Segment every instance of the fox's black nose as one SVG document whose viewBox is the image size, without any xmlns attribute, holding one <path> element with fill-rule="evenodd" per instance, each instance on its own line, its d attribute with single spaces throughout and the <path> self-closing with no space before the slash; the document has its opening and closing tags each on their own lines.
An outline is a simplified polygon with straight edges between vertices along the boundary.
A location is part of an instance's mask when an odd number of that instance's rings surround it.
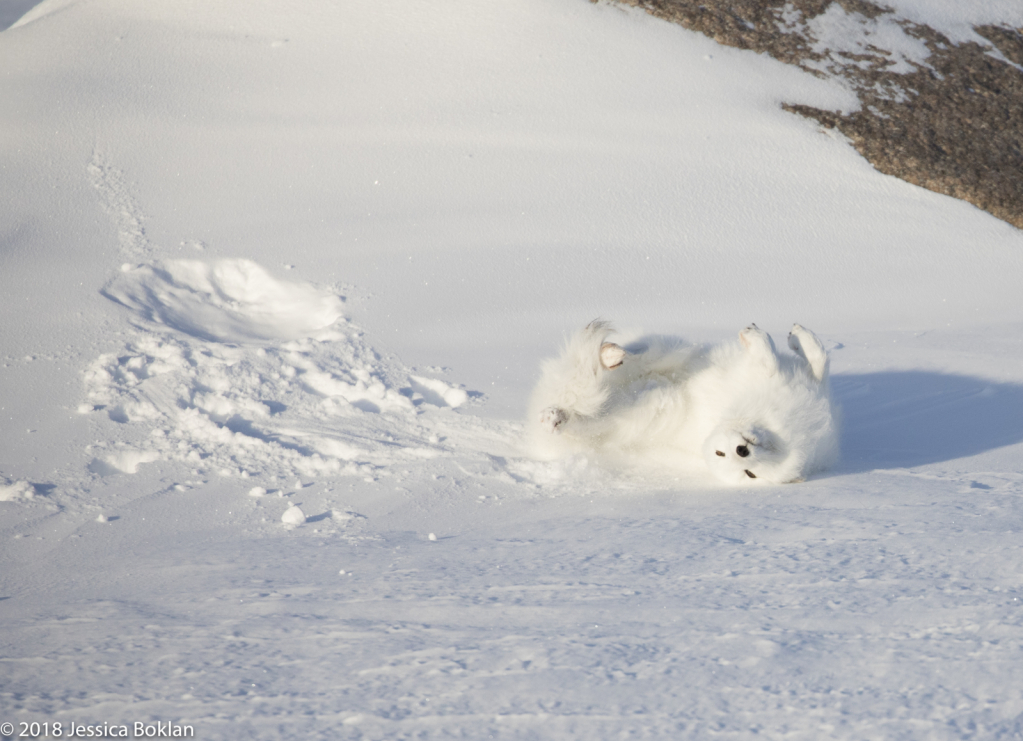
<svg viewBox="0 0 1023 741">
<path fill-rule="evenodd" d="M 749 448 L 745 445 L 741 445 L 736 447 L 736 453 L 741 457 L 747 457 L 750 453 Z"/>
</svg>

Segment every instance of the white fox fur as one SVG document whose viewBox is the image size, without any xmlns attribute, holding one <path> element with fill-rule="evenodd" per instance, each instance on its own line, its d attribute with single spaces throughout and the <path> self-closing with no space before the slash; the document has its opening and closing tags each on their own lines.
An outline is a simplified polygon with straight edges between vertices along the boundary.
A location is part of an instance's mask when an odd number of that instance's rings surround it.
<svg viewBox="0 0 1023 741">
<path fill-rule="evenodd" d="M 624 348 L 606 341 L 612 331 L 609 324 L 598 319 L 570 338 L 561 356 L 546 361 L 530 402 L 528 429 L 530 448 L 540 458 L 555 458 L 573 452 L 591 453 L 611 463 L 650 463 L 682 468 L 705 466 L 718 478 L 733 484 L 798 482 L 832 464 L 838 457 L 838 425 L 829 387 L 829 361 L 822 343 L 812 332 L 795 324 L 787 341 L 795 356 L 779 356 L 769 335 L 753 325 L 740 332 L 740 342 L 708 347 L 659 338 Z"/>
</svg>

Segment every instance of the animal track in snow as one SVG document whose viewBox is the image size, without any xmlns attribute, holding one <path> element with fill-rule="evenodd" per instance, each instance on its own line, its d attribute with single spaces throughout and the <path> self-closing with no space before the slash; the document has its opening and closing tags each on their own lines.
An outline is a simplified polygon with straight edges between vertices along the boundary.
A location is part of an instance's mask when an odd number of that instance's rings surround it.
<svg viewBox="0 0 1023 741">
<path fill-rule="evenodd" d="M 142 213 L 124 180 L 124 173 L 107 163 L 101 152 L 97 150 L 87 168 L 91 184 L 99 193 L 102 207 L 111 218 L 118 233 L 118 240 L 121 251 L 125 256 L 137 259 L 144 259 L 152 254 L 153 248 L 145 233 Z"/>
</svg>

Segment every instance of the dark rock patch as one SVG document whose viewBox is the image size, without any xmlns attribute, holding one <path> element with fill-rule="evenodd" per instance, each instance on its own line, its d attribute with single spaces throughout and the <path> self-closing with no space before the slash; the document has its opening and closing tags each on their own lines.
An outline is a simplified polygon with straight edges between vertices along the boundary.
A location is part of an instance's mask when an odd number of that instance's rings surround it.
<svg viewBox="0 0 1023 741">
<path fill-rule="evenodd" d="M 825 127 L 838 129 L 877 170 L 925 188 L 970 202 L 1018 228 L 1023 228 L 1023 72 L 1017 65 L 1023 65 L 1023 35 L 1020 30 L 995 25 L 974 28 L 992 47 L 970 42 L 956 45 L 936 30 L 895 16 L 889 9 L 866 0 L 616 0 L 703 34 L 724 45 L 761 52 L 820 76 L 841 77 L 857 92 L 862 108 L 853 113 L 837 113 L 803 105 L 783 105 L 786 110 L 814 119 Z M 924 44 L 930 53 L 926 59 L 899 63 L 894 54 L 871 45 L 852 51 L 814 49 L 817 40 L 807 25 L 834 5 L 863 22 L 879 19 L 899 24 L 905 34 Z"/>
</svg>

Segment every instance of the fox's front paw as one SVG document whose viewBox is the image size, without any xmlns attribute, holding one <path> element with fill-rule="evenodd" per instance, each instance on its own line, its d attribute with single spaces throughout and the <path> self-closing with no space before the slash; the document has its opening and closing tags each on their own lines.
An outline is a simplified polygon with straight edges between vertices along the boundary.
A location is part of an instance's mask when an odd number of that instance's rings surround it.
<svg viewBox="0 0 1023 741">
<path fill-rule="evenodd" d="M 544 430 L 550 433 L 559 434 L 563 425 L 568 419 L 568 415 L 563 409 L 553 406 L 540 411 L 540 423 Z"/>
<path fill-rule="evenodd" d="M 626 355 L 626 351 L 618 345 L 610 342 L 605 342 L 601 347 L 599 355 L 601 364 L 604 368 L 609 370 L 614 369 L 622 365 Z"/>
</svg>

